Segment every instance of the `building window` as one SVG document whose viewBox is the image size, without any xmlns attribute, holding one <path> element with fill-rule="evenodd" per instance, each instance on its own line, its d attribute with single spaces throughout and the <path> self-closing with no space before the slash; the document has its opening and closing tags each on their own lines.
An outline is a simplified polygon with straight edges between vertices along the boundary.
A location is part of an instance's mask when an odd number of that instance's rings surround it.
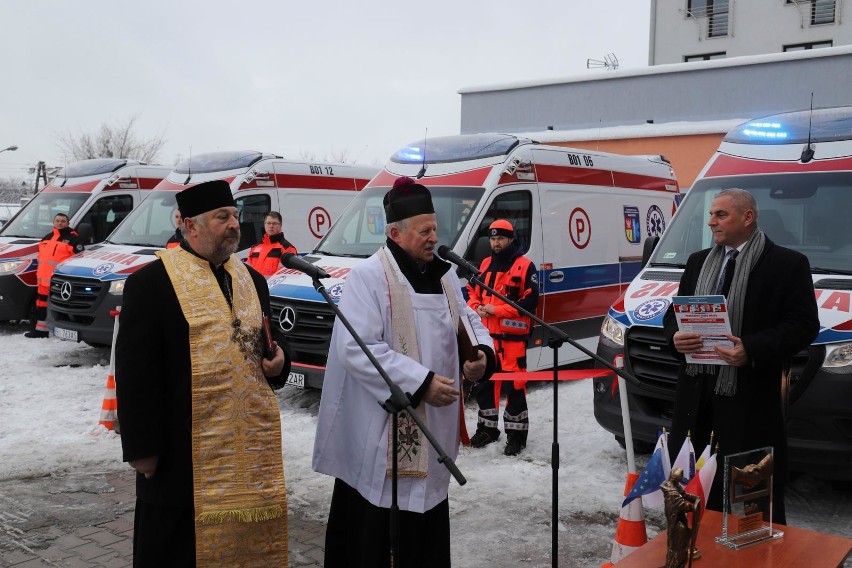
<svg viewBox="0 0 852 568">
<path fill-rule="evenodd" d="M 722 59 L 726 57 L 726 52 L 717 52 L 713 53 L 701 54 L 684 56 L 684 62 L 704 61 L 709 60 L 718 59 Z"/>
<path fill-rule="evenodd" d="M 835 22 L 836 0 L 786 0 L 786 4 L 793 4 L 800 6 L 810 3 L 810 24 L 815 25 Z"/>
<path fill-rule="evenodd" d="M 820 41 L 797 44 L 787 45 L 783 46 L 783 51 L 786 52 L 798 51 L 828 47 L 832 47 L 834 43 L 830 40 L 826 41 Z"/>
<path fill-rule="evenodd" d="M 687 12 L 689 16 L 699 18 L 704 17 L 708 18 L 708 37 L 722 37 L 728 35 L 729 21 L 729 0 L 687 0 Z"/>
</svg>

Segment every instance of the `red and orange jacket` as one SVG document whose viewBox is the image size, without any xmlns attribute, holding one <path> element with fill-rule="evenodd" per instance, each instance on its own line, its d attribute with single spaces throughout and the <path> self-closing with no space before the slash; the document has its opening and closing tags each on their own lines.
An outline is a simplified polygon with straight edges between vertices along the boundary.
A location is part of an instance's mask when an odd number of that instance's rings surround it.
<svg viewBox="0 0 852 568">
<path fill-rule="evenodd" d="M 481 305 L 494 305 L 494 315 L 484 317 L 482 321 L 495 341 L 495 350 L 500 358 L 501 370 L 506 371 L 525 369 L 526 342 L 531 333 L 532 323 L 531 319 L 489 292 L 469 283 L 468 288 L 468 305 L 475 310 Z M 523 256 L 516 241 L 511 248 L 498 256 L 493 254 L 482 261 L 480 268 L 480 277 L 485 283 L 501 294 L 516 302 L 527 311 L 534 313 L 537 305 L 539 292 L 535 277 L 536 271 L 532 261 Z"/>
<path fill-rule="evenodd" d="M 296 248 L 284 238 L 283 232 L 271 237 L 265 234 L 261 242 L 250 249 L 246 262 L 267 278 L 276 272 L 280 267 L 282 257 L 288 253 L 297 254 Z"/>
<path fill-rule="evenodd" d="M 50 288 L 50 281 L 56 265 L 83 250 L 83 245 L 80 241 L 78 234 L 70 226 L 60 230 L 55 228 L 38 243 L 38 265 L 36 274 L 37 278 L 37 294 L 44 296 L 48 296 Z"/>
</svg>

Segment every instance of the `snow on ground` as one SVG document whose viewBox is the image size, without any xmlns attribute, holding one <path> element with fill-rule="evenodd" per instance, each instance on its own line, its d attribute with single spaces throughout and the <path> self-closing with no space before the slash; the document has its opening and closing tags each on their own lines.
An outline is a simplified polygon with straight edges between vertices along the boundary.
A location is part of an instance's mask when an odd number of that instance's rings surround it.
<svg viewBox="0 0 852 568">
<path fill-rule="evenodd" d="M 123 469 L 119 436 L 98 425 L 109 366 L 109 350 L 51 339 L 25 339 L 21 325 L 0 323 L 0 480 L 76 472 L 97 472 Z M 504 439 L 483 449 L 464 449 L 455 463 L 468 481 L 463 487 L 453 481 L 450 487 L 453 563 L 463 567 L 551 566 L 553 402 L 552 386 L 544 383 L 529 390 L 531 429 L 527 449 L 514 459 L 502 455 Z M 592 411 L 592 389 L 587 380 L 560 384 L 558 427 L 559 460 L 558 479 L 558 517 L 559 565 L 595 568 L 608 559 L 617 522 L 626 471 L 626 458 L 615 440 L 596 423 Z M 312 519 L 326 520 L 333 480 L 310 469 L 319 392 L 287 388 L 280 392 L 285 467 L 290 508 Z M 788 507 L 791 524 L 852 537 L 852 490 L 803 476 L 791 488 Z M 649 538 L 665 526 L 660 510 L 645 510 Z M 475 405 L 466 406 L 467 429 L 474 430 L 476 419 Z M 649 456 L 637 456 L 640 467 Z"/>
</svg>

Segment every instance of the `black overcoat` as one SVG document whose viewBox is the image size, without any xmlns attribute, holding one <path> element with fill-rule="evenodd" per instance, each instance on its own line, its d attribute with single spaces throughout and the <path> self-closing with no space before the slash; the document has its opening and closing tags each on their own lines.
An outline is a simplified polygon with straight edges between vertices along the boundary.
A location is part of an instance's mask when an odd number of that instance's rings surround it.
<svg viewBox="0 0 852 568">
<path fill-rule="evenodd" d="M 748 359 L 747 364 L 737 369 L 737 394 L 728 397 L 712 394 L 715 377 L 697 379 L 685 374 L 685 359 L 681 355 L 669 448 L 673 460 L 688 432 L 692 432 L 692 440 L 697 452 L 704 450 L 712 430 L 719 445 L 718 470 L 709 505 L 715 508 L 721 507 L 721 485 L 724 456 L 764 446 L 774 446 L 776 469 L 776 521 L 784 518 L 783 489 L 786 475 L 787 453 L 786 430 L 782 405 L 782 373 L 789 368 L 792 357 L 815 339 L 820 328 L 812 278 L 808 259 L 801 253 L 776 245 L 767 238 L 764 250 L 749 275 L 743 311 L 741 337 Z M 678 295 L 693 295 L 702 266 L 711 249 L 706 249 L 690 255 L 680 282 Z M 664 318 L 665 337 L 673 353 L 677 353 L 672 339 L 678 327 L 671 305 Z"/>
</svg>

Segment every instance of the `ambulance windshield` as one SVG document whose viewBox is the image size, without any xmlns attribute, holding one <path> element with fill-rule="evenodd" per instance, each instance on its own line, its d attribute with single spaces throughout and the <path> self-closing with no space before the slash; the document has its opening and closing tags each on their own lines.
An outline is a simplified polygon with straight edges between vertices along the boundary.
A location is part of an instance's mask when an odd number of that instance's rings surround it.
<svg viewBox="0 0 852 568">
<path fill-rule="evenodd" d="M 758 225 L 770 240 L 779 245 L 799 251 L 807 256 L 814 272 L 850 274 L 852 265 L 852 232 L 848 228 L 847 214 L 852 208 L 852 173 L 846 172 L 813 173 L 737 176 L 701 179 L 689 190 L 675 217 L 658 244 L 649 262 L 649 266 L 685 265 L 688 256 L 693 252 L 712 246 L 712 235 L 707 224 L 710 206 L 714 196 L 722 189 L 736 187 L 747 190 L 755 197 L 758 207 Z"/>
<path fill-rule="evenodd" d="M 174 213 L 177 209 L 176 198 L 176 191 L 167 191 L 159 190 L 150 192 L 138 207 L 133 210 L 112 233 L 106 242 L 114 244 L 157 247 L 164 247 L 171 236 L 175 234 Z"/>
<path fill-rule="evenodd" d="M 0 230 L 0 236 L 7 237 L 19 237 L 40 239 L 52 231 L 54 218 L 57 213 L 64 213 L 72 218 L 91 195 L 87 192 L 57 192 L 43 191 L 28 202 L 20 213 Z"/>
<path fill-rule="evenodd" d="M 386 242 L 383 201 L 384 196 L 390 188 L 386 187 L 374 187 L 362 190 L 350 204 L 338 221 L 334 223 L 329 232 L 319 243 L 313 252 L 333 256 L 369 257 Z M 483 195 L 483 188 L 459 187 L 432 187 L 430 190 L 438 224 L 438 244 L 452 247 L 478 201 Z"/>
</svg>

